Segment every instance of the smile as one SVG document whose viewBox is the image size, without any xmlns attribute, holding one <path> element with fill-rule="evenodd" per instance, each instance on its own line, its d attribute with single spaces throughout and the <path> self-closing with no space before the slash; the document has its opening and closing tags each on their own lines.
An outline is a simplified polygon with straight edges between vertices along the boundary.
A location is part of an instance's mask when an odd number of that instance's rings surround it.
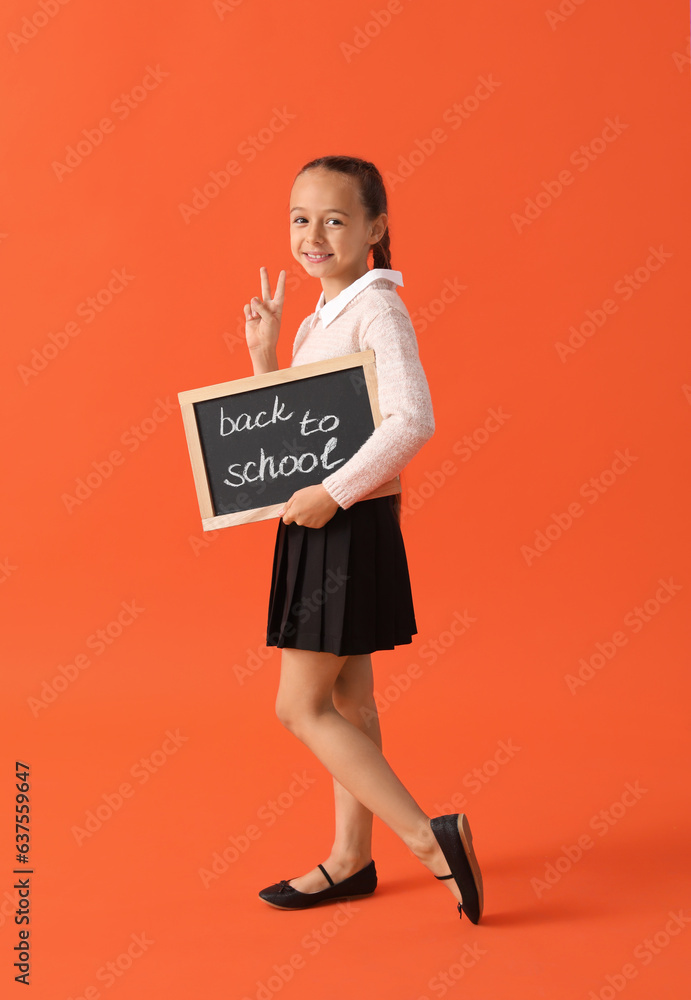
<svg viewBox="0 0 691 1000">
<path fill-rule="evenodd" d="M 305 256 L 311 261 L 316 262 L 320 262 L 330 258 L 334 254 L 315 254 L 305 253 Z"/>
</svg>

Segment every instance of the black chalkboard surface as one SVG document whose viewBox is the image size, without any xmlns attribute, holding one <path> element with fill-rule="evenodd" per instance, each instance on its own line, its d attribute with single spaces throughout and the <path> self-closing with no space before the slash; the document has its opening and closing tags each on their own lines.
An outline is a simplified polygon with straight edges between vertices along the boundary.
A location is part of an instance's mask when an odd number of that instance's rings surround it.
<svg viewBox="0 0 691 1000">
<path fill-rule="evenodd" d="M 319 483 L 357 452 L 381 421 L 377 397 L 375 352 L 371 350 L 178 393 L 204 530 L 208 530 L 273 517 L 296 490 Z M 367 498 L 401 492 L 398 476 L 369 494 Z"/>
</svg>

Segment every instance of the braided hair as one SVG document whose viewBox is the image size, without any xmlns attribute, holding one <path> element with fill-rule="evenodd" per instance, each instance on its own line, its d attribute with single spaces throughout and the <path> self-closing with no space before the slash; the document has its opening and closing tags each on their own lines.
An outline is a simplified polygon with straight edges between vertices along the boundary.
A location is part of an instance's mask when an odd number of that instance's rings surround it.
<svg viewBox="0 0 691 1000">
<path fill-rule="evenodd" d="M 297 174 L 295 179 L 310 169 L 322 168 L 354 177 L 357 181 L 360 199 L 368 221 L 372 221 L 384 212 L 388 215 L 387 195 L 382 176 L 377 168 L 372 162 L 350 156 L 323 156 L 306 163 Z M 378 242 L 372 245 L 373 268 L 392 269 L 390 245 L 390 231 L 387 223 L 386 230 Z M 393 508 L 396 519 L 400 526 L 401 508 L 401 493 L 393 494 Z"/>
</svg>

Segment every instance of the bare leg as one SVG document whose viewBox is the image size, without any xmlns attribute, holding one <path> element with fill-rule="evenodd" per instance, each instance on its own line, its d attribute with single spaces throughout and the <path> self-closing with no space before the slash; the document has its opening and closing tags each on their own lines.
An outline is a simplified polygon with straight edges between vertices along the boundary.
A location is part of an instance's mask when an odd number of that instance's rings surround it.
<svg viewBox="0 0 691 1000">
<path fill-rule="evenodd" d="M 275 710 L 281 722 L 309 748 L 344 789 L 397 833 L 416 857 L 435 875 L 448 874 L 449 868 L 429 824 L 429 819 L 395 774 L 375 742 L 363 731 L 338 712 L 334 705 L 332 693 L 338 676 L 347 658 L 328 653 L 286 648 L 282 651 L 281 675 Z M 460 902 L 461 896 L 454 878 L 443 882 Z"/>
<path fill-rule="evenodd" d="M 321 862 L 336 883 L 365 867 L 371 860 L 373 814 L 334 777 L 335 819 L 335 836 L 330 855 Z M 345 718 L 360 729 L 381 749 L 382 744 L 379 720 L 373 693 L 373 673 L 370 653 L 348 657 L 335 680 L 332 692 L 333 707 Z M 329 885 L 320 868 L 316 867 L 305 875 L 291 880 L 290 885 L 302 892 L 319 891 Z"/>
</svg>

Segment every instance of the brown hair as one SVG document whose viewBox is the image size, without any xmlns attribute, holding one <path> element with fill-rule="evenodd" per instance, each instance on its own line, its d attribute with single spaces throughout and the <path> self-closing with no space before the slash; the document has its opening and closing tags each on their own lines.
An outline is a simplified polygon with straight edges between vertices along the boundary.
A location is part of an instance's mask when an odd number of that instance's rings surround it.
<svg viewBox="0 0 691 1000">
<path fill-rule="evenodd" d="M 306 163 L 297 174 L 296 178 L 310 169 L 322 168 L 352 176 L 357 180 L 360 199 L 368 221 L 372 221 L 384 212 L 388 215 L 387 194 L 381 174 L 373 163 L 356 157 L 346 156 L 323 156 Z M 390 246 L 390 231 L 387 223 L 386 230 L 378 242 L 372 245 L 373 268 L 392 269 Z M 401 493 L 393 495 L 391 502 L 396 519 L 400 526 L 401 500 Z"/>
</svg>

